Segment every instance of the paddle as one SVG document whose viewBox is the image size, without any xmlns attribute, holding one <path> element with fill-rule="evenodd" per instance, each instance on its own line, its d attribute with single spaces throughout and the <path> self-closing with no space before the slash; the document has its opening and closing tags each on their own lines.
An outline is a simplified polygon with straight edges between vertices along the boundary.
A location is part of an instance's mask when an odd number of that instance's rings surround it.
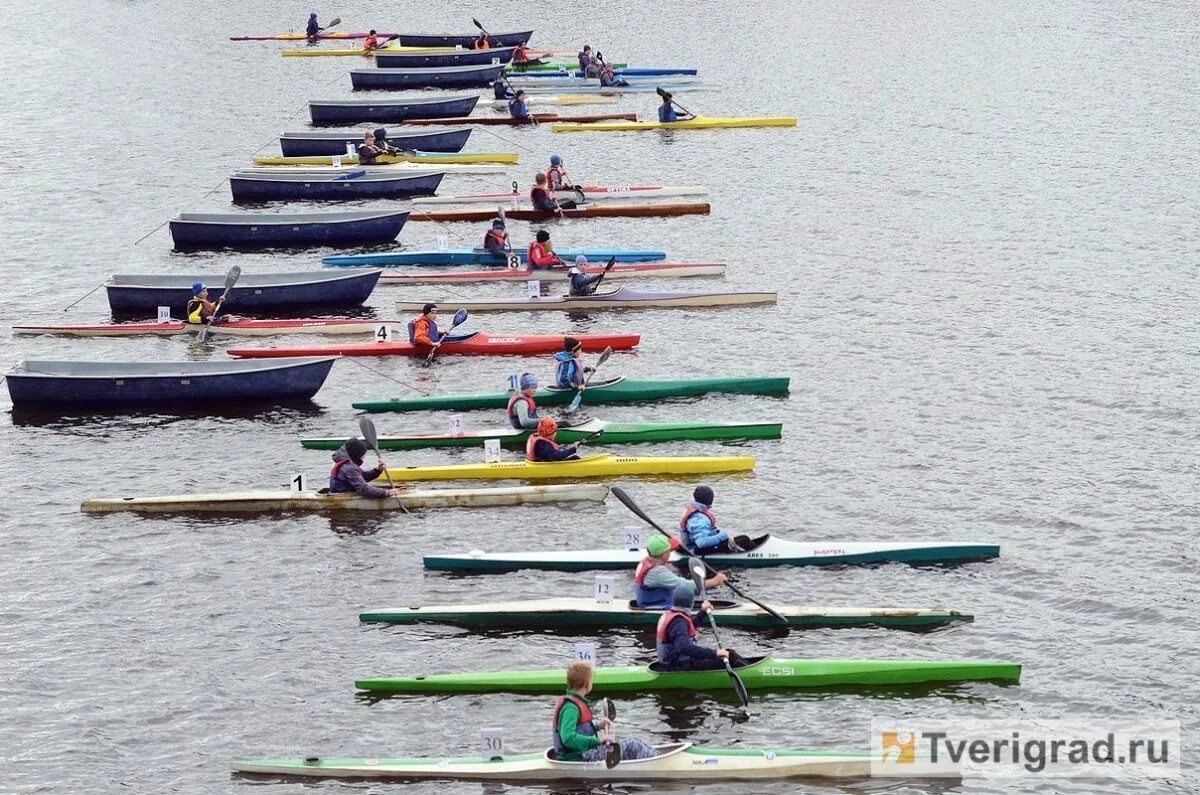
<svg viewBox="0 0 1200 795">
<path fill-rule="evenodd" d="M 733 687 L 742 707 L 747 707 L 749 703 L 748 695 L 744 683 L 734 671 L 728 657 L 722 658 L 725 668 L 731 679 Z M 707 564 L 696 557 L 690 557 L 688 563 L 693 580 L 696 584 L 698 594 L 700 593 L 707 574 Z M 713 612 L 708 610 L 708 617 L 718 648 L 723 648 L 719 635 Z"/>
<path fill-rule="evenodd" d="M 621 487 L 612 487 L 611 492 L 632 512 L 666 537 L 671 538 L 673 537 L 664 530 L 647 515 Z M 769 606 L 747 595 L 726 579 L 725 585 L 736 594 L 759 607 L 781 623 L 787 625 L 787 621 L 782 615 Z M 712 577 L 717 572 L 709 567 L 707 563 L 700 559 L 704 563 L 707 574 Z"/>
<path fill-rule="evenodd" d="M 432 349 L 425 360 L 426 365 L 431 363 L 444 339 L 456 328 L 468 319 L 469 315 L 466 310 L 460 309 L 455 315 L 451 327 L 445 333 L 439 341 L 435 343 Z"/>
<path fill-rule="evenodd" d="M 622 756 L 619 744 L 615 740 L 607 744 L 605 760 L 606 768 L 611 769 L 617 766 L 621 761 Z M 601 714 L 611 722 L 615 721 L 616 715 L 616 708 L 611 699 L 604 698 L 599 701 L 597 712 Z"/>
<path fill-rule="evenodd" d="M 473 18 L 472 17 L 472 21 L 477 28 L 491 41 L 494 41 L 498 46 L 500 43 L 498 39 L 497 39 L 481 25 L 477 19 Z"/>
<path fill-rule="evenodd" d="M 230 268 L 226 275 L 224 290 L 214 307 L 213 312 L 198 334 L 197 340 L 202 343 L 207 340 L 209 329 L 218 316 L 221 307 L 241 275 L 241 267 L 236 265 Z"/>
<path fill-rule="evenodd" d="M 580 406 L 584 390 L 600 366 L 604 364 L 612 354 L 613 350 L 609 345 L 602 353 L 593 366 L 592 373 L 588 375 L 584 382 L 583 387 L 577 390 L 572 400 L 566 410 L 566 414 L 573 414 Z M 612 266 L 611 260 L 608 267 Z"/>
<path fill-rule="evenodd" d="M 605 432 L 603 428 L 588 435 L 574 443 L 573 443 L 576 449 L 592 440 L 601 436 Z"/>
<path fill-rule="evenodd" d="M 669 101 L 669 102 L 689 116 L 695 119 L 695 114 L 685 108 L 673 99 L 673 95 L 660 87 L 656 87 L 656 93 L 661 97 Z"/>
<path fill-rule="evenodd" d="M 321 32 L 328 30 L 340 24 L 342 19 L 336 18 L 325 26 L 321 27 L 318 27 L 318 31 L 317 35 L 308 37 L 308 41 L 313 42 L 319 38 Z"/>
<path fill-rule="evenodd" d="M 593 294 L 601 283 L 604 277 L 614 266 L 616 261 L 615 256 L 609 260 L 600 276 L 592 286 Z"/>
<path fill-rule="evenodd" d="M 364 415 L 359 417 L 359 426 L 364 440 L 377 456 L 377 461 L 382 461 L 376 429 L 373 422 L 369 417 Z M 395 484 L 390 475 L 388 469 L 384 466 L 384 473 L 390 488 L 392 489 L 396 488 Z M 408 512 L 402 501 L 398 496 L 396 498 L 401 508 Z"/>
</svg>

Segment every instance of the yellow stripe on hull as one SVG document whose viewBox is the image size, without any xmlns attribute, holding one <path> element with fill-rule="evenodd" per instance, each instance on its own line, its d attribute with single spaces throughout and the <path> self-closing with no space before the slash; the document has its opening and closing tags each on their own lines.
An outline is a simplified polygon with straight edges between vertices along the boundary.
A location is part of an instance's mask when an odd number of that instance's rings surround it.
<svg viewBox="0 0 1200 795">
<path fill-rule="evenodd" d="M 701 129 L 724 128 L 785 127 L 795 127 L 798 120 L 794 117 L 757 117 L 735 118 L 700 117 L 691 120 L 667 123 L 652 121 L 622 122 L 572 123 L 552 124 L 552 132 L 609 131 L 636 131 L 658 129 Z"/>
<path fill-rule="evenodd" d="M 689 475 L 753 471 L 755 464 L 754 457 L 738 456 L 691 457 L 631 457 L 600 454 L 573 461 L 537 463 L 522 460 L 485 463 L 419 467 L 389 468 L 388 473 L 395 482 L 450 480 L 476 480 L 511 479 L 528 480 L 645 475 Z M 380 484 L 388 482 L 385 476 L 373 482 Z"/>
<path fill-rule="evenodd" d="M 444 154 L 430 153 L 411 155 L 382 155 L 376 158 L 376 165 L 384 165 L 402 163 L 413 163 L 433 166 L 445 164 L 493 164 L 514 165 L 519 163 L 519 153 L 472 153 Z M 252 159 L 255 164 L 265 166 L 332 166 L 334 156 L 259 156 Z M 358 156 L 340 155 L 342 165 L 358 164 Z"/>
</svg>

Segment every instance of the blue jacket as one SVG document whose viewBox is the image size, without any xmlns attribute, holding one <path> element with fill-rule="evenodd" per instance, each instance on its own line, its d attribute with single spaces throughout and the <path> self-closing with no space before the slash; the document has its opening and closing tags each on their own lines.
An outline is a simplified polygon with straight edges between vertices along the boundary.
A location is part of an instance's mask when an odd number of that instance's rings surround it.
<svg viewBox="0 0 1200 795">
<path fill-rule="evenodd" d="M 494 97 L 497 99 L 510 99 L 514 96 L 505 83 L 500 80 L 496 80 L 493 86 L 494 90 Z"/>
<path fill-rule="evenodd" d="M 307 24 L 306 31 L 307 35 L 311 37 L 317 35 L 321 29 L 316 17 L 310 17 Z"/>
<path fill-rule="evenodd" d="M 563 389 L 576 389 L 583 380 L 583 374 L 572 354 L 564 351 L 560 351 L 554 355 L 557 363 L 556 376 L 556 386 Z"/>
<path fill-rule="evenodd" d="M 700 512 L 695 512 L 688 518 L 682 530 L 684 546 L 690 549 L 700 551 L 714 547 L 730 539 L 729 534 L 715 527 L 708 517 Z M 693 507 L 698 509 L 707 507 L 700 503 L 692 502 Z"/>
<path fill-rule="evenodd" d="M 599 281 L 603 274 L 598 274 L 590 276 L 584 273 L 581 273 L 570 276 L 570 287 L 569 291 L 571 295 L 586 295 L 592 292 L 588 288 Z"/>
<path fill-rule="evenodd" d="M 716 649 L 699 645 L 689 635 L 686 624 L 680 617 L 675 617 L 667 627 L 667 636 L 665 640 L 656 644 L 659 661 L 664 669 L 676 671 L 690 669 L 692 660 L 716 657 Z M 704 616 L 698 613 L 692 616 L 693 624 L 699 626 Z"/>
<path fill-rule="evenodd" d="M 664 103 L 658 107 L 658 116 L 659 122 L 666 123 L 678 121 L 677 116 L 673 106 L 668 103 Z"/>
<path fill-rule="evenodd" d="M 524 119 L 529 117 L 529 113 L 527 105 L 525 101 L 523 101 L 514 99 L 508 103 L 508 107 L 510 114 L 513 118 Z"/>
<path fill-rule="evenodd" d="M 539 462 L 554 461 L 562 461 L 578 457 L 578 451 L 569 446 L 561 446 L 556 449 L 551 443 L 543 439 L 539 439 L 534 446 L 534 460 Z"/>
</svg>

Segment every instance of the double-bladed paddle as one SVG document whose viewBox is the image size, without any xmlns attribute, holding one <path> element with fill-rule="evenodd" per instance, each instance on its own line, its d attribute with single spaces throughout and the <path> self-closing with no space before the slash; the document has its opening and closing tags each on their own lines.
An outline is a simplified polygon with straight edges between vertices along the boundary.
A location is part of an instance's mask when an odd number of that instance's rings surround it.
<svg viewBox="0 0 1200 795">
<path fill-rule="evenodd" d="M 483 33 L 484 33 L 488 40 L 494 41 L 498 44 L 500 44 L 499 40 L 487 31 L 476 18 L 472 18 L 472 21 L 477 28 Z"/>
<path fill-rule="evenodd" d="M 469 315 L 465 309 L 460 309 L 455 315 L 451 326 L 433 346 L 425 361 L 426 364 L 431 363 L 435 356 L 440 346 L 447 336 L 456 328 L 468 319 Z"/>
<path fill-rule="evenodd" d="M 592 373 L 588 375 L 584 382 L 584 387 L 577 390 L 572 400 L 566 410 L 566 414 L 571 414 L 578 410 L 582 400 L 584 389 L 590 382 L 596 371 L 602 365 L 606 362 L 613 352 L 612 346 L 608 346 L 602 353 L 593 366 Z"/>
<path fill-rule="evenodd" d="M 379 446 L 376 429 L 373 422 L 370 417 L 364 415 L 359 417 L 359 426 L 364 440 L 377 456 L 377 461 L 381 461 L 382 457 Z M 395 484 L 391 477 L 387 467 L 383 467 L 385 476 L 391 489 L 396 488 Z M 402 501 L 398 496 L 396 498 L 401 508 L 408 512 Z"/>
<path fill-rule="evenodd" d="M 632 512 L 656 530 L 668 538 L 673 537 L 664 530 L 645 513 L 621 487 L 612 487 L 611 492 Z M 788 620 L 771 607 L 747 595 L 727 580 L 724 584 L 740 597 L 754 604 L 784 625 L 788 624 Z M 717 572 L 710 567 L 704 559 L 698 559 L 703 563 L 708 576 L 714 576 Z"/>
<path fill-rule="evenodd" d="M 733 687 L 742 707 L 747 707 L 749 703 L 748 695 L 744 683 L 734 671 L 728 657 L 722 658 L 725 668 L 730 677 Z M 688 561 L 689 570 L 697 589 L 695 593 L 700 594 L 707 574 L 707 564 L 697 557 L 690 557 Z M 718 648 L 723 648 L 714 616 L 712 611 L 708 611 L 708 617 Z"/>
<path fill-rule="evenodd" d="M 240 277 L 241 273 L 241 266 L 234 265 L 229 270 L 226 276 L 224 290 L 221 296 L 215 304 L 213 312 L 199 332 L 197 340 L 202 343 L 207 340 L 209 329 L 216 319 L 223 304 L 232 289 Z"/>
</svg>

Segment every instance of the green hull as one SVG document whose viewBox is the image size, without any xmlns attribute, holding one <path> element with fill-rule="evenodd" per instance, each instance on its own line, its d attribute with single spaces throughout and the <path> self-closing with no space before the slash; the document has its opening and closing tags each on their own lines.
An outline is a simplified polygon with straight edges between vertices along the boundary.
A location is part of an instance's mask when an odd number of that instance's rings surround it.
<svg viewBox="0 0 1200 795">
<path fill-rule="evenodd" d="M 830 660 L 765 658 L 737 671 L 747 689 L 766 689 L 891 686 L 978 681 L 1018 681 L 1022 670 L 1019 664 L 989 661 Z M 554 694 L 563 692 L 565 686 L 565 668 L 544 670 L 442 674 L 408 677 L 362 679 L 355 682 L 356 689 L 369 692 L 402 694 L 505 693 Z M 593 681 L 593 693 L 598 694 L 683 690 L 688 691 L 722 691 L 731 689 L 731 680 L 725 670 L 658 673 L 645 666 L 596 668 Z"/>
<path fill-rule="evenodd" d="M 663 442 L 744 439 L 780 439 L 782 431 L 782 423 L 605 423 L 603 436 L 598 438 L 605 444 L 630 444 Z M 495 435 L 467 433 L 461 436 L 403 436 L 379 437 L 380 449 L 401 450 L 441 447 L 479 447 Z M 346 441 L 341 438 L 302 439 L 302 446 L 312 449 L 337 449 Z M 583 439 L 589 435 L 587 431 L 560 427 L 555 439 L 560 443 L 569 443 Z M 525 431 L 500 437 L 501 444 L 506 447 L 523 448 L 531 431 Z"/>
<path fill-rule="evenodd" d="M 710 393 L 733 393 L 779 395 L 788 394 L 790 379 L 786 377 L 732 377 L 665 380 L 641 380 L 621 379 L 609 384 L 594 384 L 586 391 L 583 401 L 585 405 L 659 400 L 669 398 L 692 397 Z M 433 396 L 353 403 L 354 408 L 371 412 L 435 410 L 463 410 L 493 408 L 506 408 L 511 393 L 501 392 L 486 394 Z M 572 399 L 575 393 L 570 390 L 551 390 L 543 388 L 534 396 L 538 405 L 567 405 Z"/>
</svg>

